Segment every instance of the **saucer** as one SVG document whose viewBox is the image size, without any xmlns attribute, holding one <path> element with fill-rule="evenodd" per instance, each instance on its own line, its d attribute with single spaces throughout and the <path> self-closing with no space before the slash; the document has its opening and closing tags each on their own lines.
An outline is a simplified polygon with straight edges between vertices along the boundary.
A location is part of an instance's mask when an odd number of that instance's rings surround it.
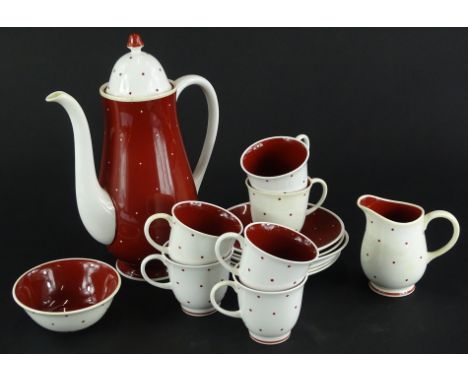
<svg viewBox="0 0 468 382">
<path fill-rule="evenodd" d="M 306 236 L 314 242 L 321 253 L 341 240 L 345 232 L 344 225 L 341 219 L 333 212 L 323 207 L 321 207 L 307 216 L 303 227 L 300 232 Z M 247 202 L 228 208 L 228 210 L 238 217 L 241 221 L 244 227 L 253 222 L 252 221 L 250 210 L 250 203 Z M 308 206 L 312 206 L 310 202 Z"/>
<path fill-rule="evenodd" d="M 325 256 L 320 258 L 314 263 L 310 267 L 308 271 L 308 276 L 321 272 L 327 269 L 333 265 L 337 261 L 341 254 L 344 249 L 345 249 L 349 242 L 349 236 L 347 232 L 345 232 L 343 241 L 339 243 L 341 244 L 336 248 Z"/>
</svg>

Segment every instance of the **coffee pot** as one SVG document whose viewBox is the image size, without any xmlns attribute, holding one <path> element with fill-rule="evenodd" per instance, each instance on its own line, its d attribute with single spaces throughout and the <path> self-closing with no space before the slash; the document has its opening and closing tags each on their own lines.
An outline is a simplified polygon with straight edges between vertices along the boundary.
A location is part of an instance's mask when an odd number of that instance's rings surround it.
<svg viewBox="0 0 468 382">
<path fill-rule="evenodd" d="M 127 45 L 130 50 L 115 63 L 108 82 L 99 88 L 104 110 L 105 124 L 99 179 L 96 174 L 90 131 L 85 114 L 76 100 L 64 91 L 56 91 L 47 96 L 46 101 L 59 103 L 68 113 L 73 127 L 75 150 L 76 195 L 79 213 L 84 225 L 93 238 L 107 246 L 109 251 L 117 258 L 117 268 L 122 275 L 132 279 L 142 279 L 140 272 L 140 262 L 154 250 L 145 239 L 144 224 L 148 217 L 159 212 L 170 213 L 172 206 L 178 201 L 195 199 L 207 167 L 217 135 L 219 112 L 217 97 L 214 88 L 206 79 L 197 75 L 185 75 L 174 81 L 168 80 L 164 70 L 156 58 L 142 50 L 143 42 L 139 34 L 130 34 Z M 176 100 L 184 89 L 192 85 L 200 85 L 208 105 L 208 126 L 201 154 L 193 174 L 190 167 L 179 128 L 176 109 Z M 169 227 L 164 222 L 156 222 L 151 228 L 151 236 L 163 245 L 169 238 Z M 166 277 L 165 267 L 159 262 L 152 262 L 146 271 L 154 280 Z"/>
</svg>

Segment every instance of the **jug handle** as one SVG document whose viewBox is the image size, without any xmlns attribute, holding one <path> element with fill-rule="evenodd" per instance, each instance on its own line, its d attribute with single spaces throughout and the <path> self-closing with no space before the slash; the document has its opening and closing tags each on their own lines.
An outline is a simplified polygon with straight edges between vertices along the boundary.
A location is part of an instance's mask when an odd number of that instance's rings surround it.
<svg viewBox="0 0 468 382">
<path fill-rule="evenodd" d="M 186 75 L 175 80 L 176 94 L 176 100 L 185 88 L 192 85 L 198 85 L 202 90 L 206 98 L 208 109 L 208 119 L 207 130 L 202 150 L 193 174 L 194 183 L 197 191 L 198 192 L 211 156 L 217 134 L 219 119 L 219 107 L 216 93 L 209 81 L 202 77 L 197 75 Z"/>
<path fill-rule="evenodd" d="M 455 216 L 450 213 L 446 211 L 441 210 L 437 210 L 429 213 L 424 216 L 424 221 L 425 227 L 425 231 L 430 221 L 437 218 L 444 218 L 450 221 L 453 227 L 453 233 L 451 239 L 445 245 L 438 249 L 434 251 L 428 251 L 428 258 L 427 263 L 442 255 L 450 250 L 455 244 L 459 238 L 460 230 L 459 224 Z"/>
</svg>

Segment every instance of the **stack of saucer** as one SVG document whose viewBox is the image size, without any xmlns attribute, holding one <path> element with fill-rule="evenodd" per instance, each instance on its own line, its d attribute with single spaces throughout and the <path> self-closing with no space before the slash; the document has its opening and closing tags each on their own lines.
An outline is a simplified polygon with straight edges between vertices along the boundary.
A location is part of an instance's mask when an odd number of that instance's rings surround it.
<svg viewBox="0 0 468 382">
<path fill-rule="evenodd" d="M 319 249 L 319 260 L 310 266 L 309 275 L 323 271 L 335 263 L 348 243 L 349 238 L 342 220 L 336 214 L 322 206 L 327 194 L 327 185 L 323 179 L 308 177 L 307 167 L 309 156 L 309 138 L 302 133 L 295 138 L 283 136 L 266 138 L 255 143 L 248 147 L 241 156 L 241 167 L 247 173 L 246 185 L 248 190 L 250 202 L 237 205 L 228 209 L 242 221 L 244 227 L 253 222 L 268 222 L 280 224 L 300 232 L 313 241 Z M 322 194 L 318 202 L 309 204 L 309 196 L 312 185 L 319 183 L 322 187 Z M 233 256 L 234 261 L 239 259 L 238 250 Z"/>
<path fill-rule="evenodd" d="M 304 225 L 300 231 L 304 235 L 310 239 L 317 245 L 319 252 L 319 260 L 309 267 L 309 275 L 318 273 L 328 268 L 336 262 L 341 254 L 342 250 L 347 246 L 349 240 L 349 236 L 345 229 L 344 224 L 340 217 L 331 211 L 323 207 L 321 207 L 306 217 Z M 246 202 L 229 208 L 228 210 L 238 217 L 245 227 L 252 222 L 250 210 L 250 203 Z M 232 256 L 232 261 L 237 263 L 240 259 L 240 251 L 237 247 Z"/>
</svg>

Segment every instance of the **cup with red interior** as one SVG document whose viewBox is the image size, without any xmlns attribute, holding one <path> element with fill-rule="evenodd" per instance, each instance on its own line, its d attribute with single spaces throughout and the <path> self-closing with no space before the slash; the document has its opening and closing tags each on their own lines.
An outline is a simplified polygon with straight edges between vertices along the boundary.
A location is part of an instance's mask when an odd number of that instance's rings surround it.
<svg viewBox="0 0 468 382">
<path fill-rule="evenodd" d="M 287 227 L 272 223 L 258 222 L 249 224 L 245 229 L 244 237 L 236 233 L 227 233 L 220 236 L 216 243 L 215 251 L 218 261 L 245 285 L 256 290 L 271 291 L 285 290 L 296 286 L 305 278 L 312 263 L 318 259 L 318 250 L 315 244 L 308 238 L 302 234 Z M 227 241 L 232 247 L 234 240 L 239 243 L 242 251 L 239 262 L 236 266 L 225 260 L 226 255 L 231 252 L 231 248 L 223 246 Z"/>
<path fill-rule="evenodd" d="M 245 150 L 241 156 L 240 163 L 242 168 L 247 175 L 249 181 L 253 188 L 264 191 L 283 192 L 291 192 L 307 188 L 308 173 L 307 164 L 309 157 L 309 139 L 305 134 L 301 134 L 296 137 L 282 136 L 269 137 L 256 142 L 251 145 Z"/>
<path fill-rule="evenodd" d="M 243 229 L 241 221 L 231 212 L 223 208 L 213 204 L 205 202 L 188 200 L 177 203 L 172 207 L 171 215 L 164 213 L 158 213 L 148 217 L 143 230 L 148 241 L 151 245 L 162 253 L 167 254 L 171 260 L 177 263 L 188 265 L 199 265 L 210 264 L 217 261 L 214 250 L 218 237 L 226 233 L 234 233 L 241 234 Z M 152 223 L 159 219 L 166 220 L 170 227 L 170 233 L 168 245 L 162 245 L 156 242 L 150 235 L 150 227 Z M 233 246 L 234 239 L 224 242 L 223 249 Z"/>
</svg>

